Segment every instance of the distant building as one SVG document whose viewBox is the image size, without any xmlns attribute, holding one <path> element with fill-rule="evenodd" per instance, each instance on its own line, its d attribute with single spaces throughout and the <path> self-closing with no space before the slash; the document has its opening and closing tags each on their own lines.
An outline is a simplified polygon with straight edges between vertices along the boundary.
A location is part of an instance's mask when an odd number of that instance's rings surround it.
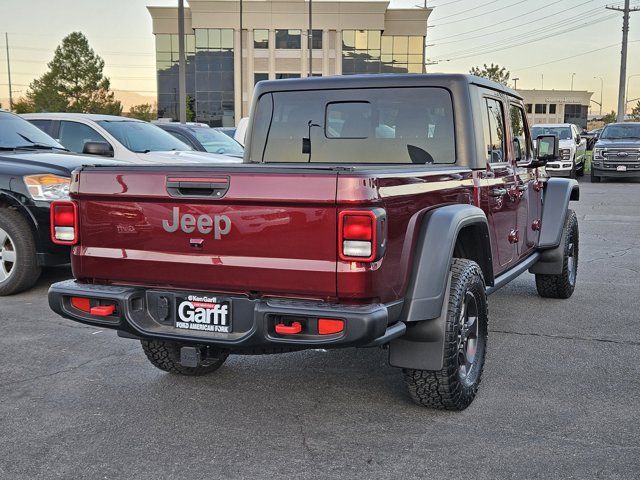
<svg viewBox="0 0 640 480">
<path fill-rule="evenodd" d="M 241 35 L 240 31 L 239 2 L 235 0 L 189 0 L 189 8 L 185 8 L 187 66 L 186 71 L 187 95 L 192 99 L 196 120 L 215 126 L 231 126 L 248 113 L 254 86 L 259 80 L 305 77 L 309 75 L 308 24 L 308 3 L 304 0 L 243 0 L 242 61 L 240 54 Z M 424 47 L 429 9 L 390 9 L 388 0 L 349 1 L 314 1 L 312 18 L 313 76 L 366 73 L 421 73 L 424 65 Z M 177 118 L 178 78 L 177 7 L 148 7 L 152 20 L 155 37 L 158 85 L 158 111 L 160 116 Z"/>
<path fill-rule="evenodd" d="M 524 98 L 526 106 L 527 116 L 530 124 L 549 123 L 572 123 L 586 129 L 589 108 L 591 99 L 593 92 L 584 91 L 558 90 L 525 90 L 519 89 L 518 91 Z"/>
</svg>

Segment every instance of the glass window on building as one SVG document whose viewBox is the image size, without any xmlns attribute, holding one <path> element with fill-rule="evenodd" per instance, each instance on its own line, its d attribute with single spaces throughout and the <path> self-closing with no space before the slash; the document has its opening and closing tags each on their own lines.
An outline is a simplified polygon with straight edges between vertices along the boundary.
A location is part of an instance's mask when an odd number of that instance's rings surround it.
<svg viewBox="0 0 640 480">
<path fill-rule="evenodd" d="M 158 101 L 158 116 L 163 117 L 177 119 L 178 115 L 178 72 L 179 54 L 178 35 L 164 34 L 156 34 L 156 58 Z M 195 94 L 195 34 L 185 35 L 186 63 L 186 85 L 187 95 L 193 98 Z"/>
<path fill-rule="evenodd" d="M 268 40 L 269 38 L 269 31 L 265 29 L 266 30 L 254 30 L 254 49 L 269 49 L 269 44 Z"/>
<path fill-rule="evenodd" d="M 206 123 L 212 126 L 231 126 L 235 125 L 234 112 L 234 58 L 233 29 L 195 29 L 196 66 L 195 71 L 195 109 L 196 121 Z"/>
<path fill-rule="evenodd" d="M 526 106 L 526 112 L 527 114 L 531 114 L 532 112 L 532 105 L 531 103 L 528 103 L 524 106 Z"/>
<path fill-rule="evenodd" d="M 556 104 L 549 104 L 549 113 L 552 114 L 556 114 Z"/>
<path fill-rule="evenodd" d="M 275 76 L 276 79 L 290 79 L 301 78 L 301 75 L 297 73 L 276 73 Z"/>
<path fill-rule="evenodd" d="M 258 83 L 260 81 L 268 80 L 269 78 L 269 74 L 267 73 L 254 73 L 254 85 Z"/>
<path fill-rule="evenodd" d="M 547 105 L 545 104 L 535 104 L 535 113 L 538 114 L 546 114 L 547 112 Z"/>
<path fill-rule="evenodd" d="M 276 42 L 275 49 L 301 49 L 301 30 L 276 30 Z"/>
<path fill-rule="evenodd" d="M 343 35 L 343 74 L 378 73 L 421 73 L 423 69 L 424 39 L 420 36 L 383 36 L 380 31 L 368 30 L 344 30 Z"/>
<path fill-rule="evenodd" d="M 312 48 L 315 49 L 322 49 L 322 30 L 313 30 L 312 33 Z"/>
</svg>

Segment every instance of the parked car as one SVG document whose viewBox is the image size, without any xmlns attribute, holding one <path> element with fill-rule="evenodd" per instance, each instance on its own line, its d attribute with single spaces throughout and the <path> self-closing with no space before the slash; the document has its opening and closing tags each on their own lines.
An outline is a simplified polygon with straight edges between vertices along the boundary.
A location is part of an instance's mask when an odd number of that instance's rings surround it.
<svg viewBox="0 0 640 480">
<path fill-rule="evenodd" d="M 171 122 L 172 123 L 157 123 L 156 125 L 192 148 L 197 151 L 209 152 L 214 153 L 237 157 L 242 157 L 244 152 L 243 147 L 238 142 L 221 132 L 211 128 L 205 124 L 183 124 Z"/>
<path fill-rule="evenodd" d="M 8 295 L 28 289 L 38 280 L 42 267 L 70 264 L 70 247 L 53 243 L 50 234 L 50 201 L 68 199 L 71 172 L 84 164 L 124 164 L 109 158 L 100 158 L 71 154 L 60 144 L 30 123 L 16 115 L 5 111 L 0 111 L 0 296 Z"/>
<path fill-rule="evenodd" d="M 627 178 L 640 177 L 640 123 L 633 122 L 613 123 L 605 126 L 593 150 L 593 157 L 591 167 L 591 181 L 597 183 L 608 177 L 622 177 Z"/>
<path fill-rule="evenodd" d="M 151 163 L 163 162 L 167 163 L 192 162 L 208 163 L 212 162 L 233 163 L 239 162 L 237 158 L 211 153 L 193 151 L 193 149 L 170 134 L 150 123 L 126 117 L 104 115 L 73 113 L 34 113 L 21 115 L 26 119 L 57 140 L 72 152 L 102 156 L 125 160 L 144 161 Z"/>
<path fill-rule="evenodd" d="M 67 211 L 74 222 L 68 236 L 53 238 L 74 245 L 72 259 L 76 279 L 52 285 L 48 302 L 58 314 L 76 321 L 119 331 L 120 336 L 139 340 L 150 362 L 164 371 L 197 376 L 217 370 L 230 353 L 273 353 L 312 348 L 388 346 L 390 365 L 402 368 L 409 393 L 419 405 L 452 410 L 465 409 L 476 396 L 487 350 L 487 296 L 527 270 L 535 274 L 538 293 L 545 298 L 569 298 L 576 285 L 578 254 L 578 222 L 568 203 L 580 196 L 576 180 L 548 178 L 541 167 L 558 157 L 557 135 L 539 135 L 534 153 L 522 96 L 503 85 L 474 76 L 433 74 L 344 76 L 259 82 L 254 95 L 246 165 L 144 168 L 145 182 L 140 182 L 140 167 L 85 167 L 74 176 L 71 201 L 55 203 L 53 218 L 65 225 Z"/>
<path fill-rule="evenodd" d="M 540 124 L 532 126 L 532 134 L 535 139 L 541 135 L 556 135 L 559 140 L 559 157 L 557 161 L 549 162 L 546 166 L 546 170 L 549 175 L 556 176 L 566 176 L 572 178 L 584 175 L 584 171 L 587 147 L 587 143 L 586 139 L 582 138 L 577 127 L 573 124 L 566 123 L 564 124 Z"/>
</svg>

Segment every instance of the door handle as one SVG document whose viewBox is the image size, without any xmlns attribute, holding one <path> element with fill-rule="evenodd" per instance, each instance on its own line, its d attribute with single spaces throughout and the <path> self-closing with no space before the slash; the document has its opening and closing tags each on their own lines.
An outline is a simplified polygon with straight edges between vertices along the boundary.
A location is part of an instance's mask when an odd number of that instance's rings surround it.
<svg viewBox="0 0 640 480">
<path fill-rule="evenodd" d="M 495 197 L 499 197 L 503 196 L 507 194 L 507 190 L 503 188 L 497 188 L 493 189 L 489 192 L 490 196 Z"/>
</svg>

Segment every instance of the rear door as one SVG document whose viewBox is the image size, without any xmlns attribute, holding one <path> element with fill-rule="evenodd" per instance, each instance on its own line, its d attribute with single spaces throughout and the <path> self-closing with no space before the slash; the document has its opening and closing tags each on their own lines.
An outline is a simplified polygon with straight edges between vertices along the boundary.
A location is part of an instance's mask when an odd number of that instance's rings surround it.
<svg viewBox="0 0 640 480">
<path fill-rule="evenodd" d="M 486 96 L 482 98 L 482 111 L 485 141 L 487 148 L 487 170 L 485 174 L 486 179 L 482 182 L 487 198 L 485 206 L 491 225 L 493 255 L 497 262 L 497 272 L 507 269 L 517 256 L 516 246 L 517 236 L 517 218 L 518 204 L 516 192 L 518 182 L 514 166 L 509 155 L 506 141 L 507 137 L 506 119 L 504 103 L 500 97 Z"/>
<path fill-rule="evenodd" d="M 79 182 L 81 247 L 74 250 L 73 266 L 76 277 L 168 288 L 266 295 L 294 295 L 311 298 L 330 298 L 336 295 L 337 228 L 336 223 L 336 175 L 332 169 L 295 171 L 278 168 L 246 166 L 226 170 L 222 167 L 190 168 L 134 168 L 117 171 L 111 167 L 82 170 Z"/>
</svg>

